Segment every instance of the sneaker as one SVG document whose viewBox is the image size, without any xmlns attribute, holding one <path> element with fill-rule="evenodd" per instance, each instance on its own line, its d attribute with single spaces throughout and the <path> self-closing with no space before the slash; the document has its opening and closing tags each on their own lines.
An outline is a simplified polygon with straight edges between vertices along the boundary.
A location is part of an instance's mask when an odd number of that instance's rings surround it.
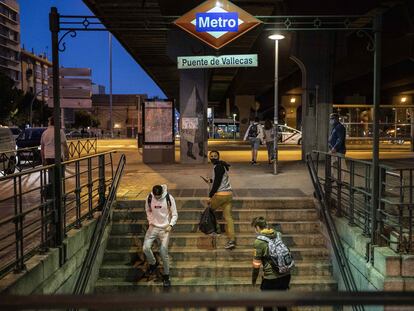
<svg viewBox="0 0 414 311">
<path fill-rule="evenodd" d="M 156 263 L 152 265 L 150 263 L 149 267 L 145 273 L 145 276 L 149 277 L 150 276 L 155 272 L 158 266 L 158 262 L 156 262 Z"/>
<path fill-rule="evenodd" d="M 254 165 L 255 161 L 252 160 L 250 163 L 250 165 Z"/>
<path fill-rule="evenodd" d="M 255 161 L 254 161 L 252 165 L 256 165 L 254 166 L 259 165 L 259 163 Z"/>
<path fill-rule="evenodd" d="M 171 287 L 171 281 L 170 283 L 169 275 L 162 275 L 163 281 L 163 287 L 165 288 L 167 288 Z"/>
<path fill-rule="evenodd" d="M 236 246 L 236 245 L 235 241 L 230 241 L 232 240 L 228 241 L 224 247 L 225 249 L 229 249 L 230 250 L 235 248 Z"/>
</svg>

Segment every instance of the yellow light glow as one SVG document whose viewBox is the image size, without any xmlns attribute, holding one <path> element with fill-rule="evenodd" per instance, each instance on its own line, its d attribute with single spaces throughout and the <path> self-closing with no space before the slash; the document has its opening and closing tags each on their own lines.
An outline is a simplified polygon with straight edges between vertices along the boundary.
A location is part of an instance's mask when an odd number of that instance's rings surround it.
<svg viewBox="0 0 414 311">
<path fill-rule="evenodd" d="M 290 103 L 295 103 L 296 102 L 296 98 L 292 97 L 290 100 Z"/>
<path fill-rule="evenodd" d="M 407 97 L 401 97 L 401 103 L 405 103 L 407 101 Z"/>
</svg>

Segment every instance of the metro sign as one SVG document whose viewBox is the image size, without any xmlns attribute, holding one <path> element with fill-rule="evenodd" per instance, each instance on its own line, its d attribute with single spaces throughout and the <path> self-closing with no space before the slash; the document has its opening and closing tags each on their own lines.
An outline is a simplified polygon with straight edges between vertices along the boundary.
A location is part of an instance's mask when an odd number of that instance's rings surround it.
<svg viewBox="0 0 414 311">
<path fill-rule="evenodd" d="M 260 24 L 262 22 L 248 13 L 230 2 L 226 0 L 208 0 L 176 20 L 174 24 L 194 36 L 216 49 L 219 49 Z"/>
</svg>

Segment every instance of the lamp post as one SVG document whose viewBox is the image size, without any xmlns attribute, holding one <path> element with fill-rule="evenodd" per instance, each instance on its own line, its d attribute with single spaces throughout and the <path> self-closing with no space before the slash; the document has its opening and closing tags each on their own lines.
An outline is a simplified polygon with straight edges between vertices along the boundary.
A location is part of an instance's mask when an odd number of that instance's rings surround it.
<svg viewBox="0 0 414 311">
<path fill-rule="evenodd" d="M 273 173 L 275 176 L 278 172 L 278 148 L 277 144 L 278 140 L 278 87 L 278 47 L 279 40 L 286 38 L 282 35 L 278 34 L 274 34 L 268 37 L 268 38 L 275 41 L 275 68 L 274 91 L 274 125 L 275 129 L 274 138 L 274 150 Z"/>
<path fill-rule="evenodd" d="M 236 124 L 235 122 L 237 114 L 235 113 L 233 113 L 233 127 L 234 125 L 233 129 L 234 137 L 234 141 L 236 138 Z"/>
</svg>

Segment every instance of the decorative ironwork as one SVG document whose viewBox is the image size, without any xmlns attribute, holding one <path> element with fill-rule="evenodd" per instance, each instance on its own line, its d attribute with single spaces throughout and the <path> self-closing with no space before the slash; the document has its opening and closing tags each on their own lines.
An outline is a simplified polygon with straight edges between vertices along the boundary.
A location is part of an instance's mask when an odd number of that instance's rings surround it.
<svg viewBox="0 0 414 311">
<path fill-rule="evenodd" d="M 66 49 L 66 43 L 61 41 L 63 41 L 63 40 L 68 34 L 73 38 L 77 36 L 77 34 L 76 30 L 69 30 L 64 33 L 64 34 L 60 39 L 58 43 L 58 49 L 60 52 L 64 52 Z"/>
<path fill-rule="evenodd" d="M 363 29 L 356 31 L 356 35 L 361 38 L 366 37 L 368 40 L 367 47 L 366 47 L 368 51 L 372 52 L 375 50 L 374 45 L 374 38 L 372 34 L 365 30 L 361 30 Z"/>
</svg>

